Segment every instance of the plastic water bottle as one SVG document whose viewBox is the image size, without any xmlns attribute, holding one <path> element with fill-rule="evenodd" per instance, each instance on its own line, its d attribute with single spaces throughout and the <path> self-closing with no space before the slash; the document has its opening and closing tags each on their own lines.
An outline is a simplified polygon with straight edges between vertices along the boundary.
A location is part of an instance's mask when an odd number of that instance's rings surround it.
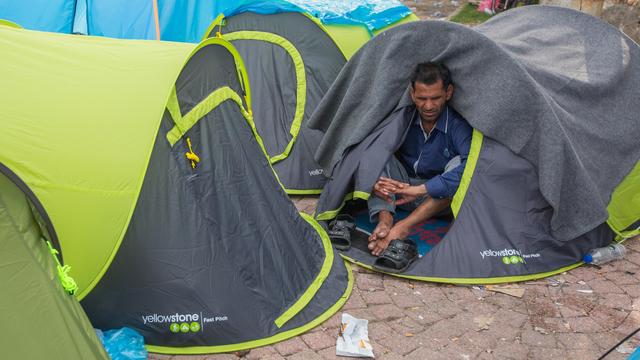
<svg viewBox="0 0 640 360">
<path fill-rule="evenodd" d="M 585 255 L 583 259 L 585 263 L 588 263 L 596 265 L 600 265 L 614 260 L 621 259 L 625 256 L 626 252 L 626 248 L 621 244 L 616 243 L 605 247 L 592 249 L 590 252 Z"/>
</svg>

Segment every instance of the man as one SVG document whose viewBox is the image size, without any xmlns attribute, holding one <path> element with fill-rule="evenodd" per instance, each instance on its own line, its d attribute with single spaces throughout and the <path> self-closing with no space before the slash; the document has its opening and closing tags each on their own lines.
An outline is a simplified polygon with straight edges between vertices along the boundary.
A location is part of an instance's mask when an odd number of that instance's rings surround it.
<svg viewBox="0 0 640 360">
<path fill-rule="evenodd" d="M 403 143 L 394 156 L 387 164 L 384 173 L 374 185 L 373 193 L 368 202 L 369 212 L 372 222 L 379 222 L 369 238 L 369 248 L 374 256 L 379 256 L 386 249 L 390 241 L 408 236 L 411 227 L 447 210 L 458 187 L 470 149 L 472 129 L 463 117 L 447 105 L 447 101 L 451 99 L 454 90 L 449 71 L 445 66 L 439 63 L 430 62 L 418 64 L 411 79 L 410 93 L 416 110 L 406 112 L 411 118 L 411 124 Z M 397 205 L 411 211 L 410 215 L 394 224 L 392 219 Z"/>
</svg>

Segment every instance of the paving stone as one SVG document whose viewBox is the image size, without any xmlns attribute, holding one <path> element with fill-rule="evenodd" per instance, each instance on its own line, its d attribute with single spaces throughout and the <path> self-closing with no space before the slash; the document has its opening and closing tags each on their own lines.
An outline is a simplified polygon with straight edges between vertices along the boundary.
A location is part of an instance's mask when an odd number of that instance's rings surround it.
<svg viewBox="0 0 640 360">
<path fill-rule="evenodd" d="M 473 330 L 467 332 L 460 337 L 457 343 L 461 346 L 465 348 L 471 348 L 481 352 L 488 349 L 492 349 L 496 347 L 498 343 L 499 339 L 495 334 L 484 330 L 482 331 L 477 331 Z"/>
<path fill-rule="evenodd" d="M 445 318 L 446 317 L 437 312 L 430 306 L 428 307 L 417 308 L 413 308 L 403 309 L 406 316 L 415 321 L 423 325 L 427 325 L 432 324 Z"/>
<path fill-rule="evenodd" d="M 307 345 L 302 341 L 300 337 L 295 337 L 276 344 L 275 343 L 274 347 L 279 354 L 285 356 L 304 351 L 309 349 Z"/>
<path fill-rule="evenodd" d="M 604 353 L 625 337 L 621 336 L 617 336 L 613 333 L 607 332 L 601 332 L 603 333 L 593 334 L 590 336 L 594 344 L 600 349 L 600 353 Z"/>
<path fill-rule="evenodd" d="M 374 355 L 376 359 L 383 360 L 397 360 L 404 359 L 407 358 L 400 355 L 393 352 L 388 352 L 380 354 L 374 352 Z"/>
<path fill-rule="evenodd" d="M 427 340 L 431 340 L 435 339 L 443 343 L 448 341 L 453 338 L 458 338 L 467 331 L 471 330 L 474 325 L 472 316 L 469 314 L 461 313 L 450 319 L 445 319 L 440 321 L 425 329 L 421 336 L 423 338 Z"/>
<path fill-rule="evenodd" d="M 407 337 L 401 334 L 396 334 L 395 336 L 391 336 L 381 339 L 377 339 L 376 342 L 387 348 L 393 352 L 402 355 L 408 354 L 414 350 L 419 347 L 418 340 L 414 337 Z"/>
<path fill-rule="evenodd" d="M 404 317 L 387 323 L 397 334 L 405 334 L 409 333 L 414 334 L 424 331 L 424 326 L 408 317 Z"/>
<path fill-rule="evenodd" d="M 391 290 L 395 289 L 399 291 L 407 291 L 413 287 L 415 288 L 414 281 L 409 280 L 396 277 L 388 275 L 383 275 L 383 284 L 385 288 Z"/>
<path fill-rule="evenodd" d="M 526 347 L 520 343 L 512 342 L 499 342 L 494 350 L 493 355 L 498 359 L 523 359 L 526 355 L 528 351 Z"/>
<path fill-rule="evenodd" d="M 565 350 L 561 349 L 549 348 L 533 348 L 529 350 L 527 358 L 532 359 L 536 359 L 545 360 L 547 359 L 551 360 L 564 359 L 566 358 L 566 354 Z"/>
<path fill-rule="evenodd" d="M 467 349 L 462 347 L 457 344 L 452 344 L 441 350 L 440 353 L 442 355 L 447 359 L 463 359 L 467 360 L 476 358 L 480 352 L 472 349 Z"/>
<path fill-rule="evenodd" d="M 526 303 L 522 299 L 511 296 L 504 294 L 498 293 L 494 293 L 489 296 L 485 297 L 484 301 L 488 303 L 492 304 L 502 309 L 509 309 L 516 312 L 523 314 L 528 314 L 528 311 L 526 307 Z"/>
<path fill-rule="evenodd" d="M 352 292 L 352 293 L 346 303 L 341 310 L 344 311 L 348 310 L 355 309 L 365 308 L 367 305 L 361 295 L 359 290 L 355 289 Z"/>
<path fill-rule="evenodd" d="M 449 360 L 446 355 L 437 350 L 430 349 L 425 347 L 420 347 L 404 357 L 405 359 L 418 360 L 423 360 L 427 359 L 432 360 Z"/>
<path fill-rule="evenodd" d="M 566 349 L 573 350 L 581 350 L 589 349 L 596 350 L 597 346 L 593 342 L 590 336 L 585 334 L 571 333 L 565 334 L 557 334 L 556 337 L 558 343 Z"/>
<path fill-rule="evenodd" d="M 584 266 L 582 266 L 577 268 L 570 271 L 569 273 L 580 281 L 588 281 L 594 279 L 599 276 L 595 273 L 594 268 L 595 267 Z M 639 259 L 640 261 L 640 256 Z"/>
<path fill-rule="evenodd" d="M 585 309 L 576 309 L 562 305 L 558 305 L 558 308 L 562 317 L 565 318 L 574 318 L 588 315 L 588 311 Z"/>
<path fill-rule="evenodd" d="M 172 355 L 162 354 L 152 353 L 148 353 L 148 359 L 153 360 L 168 360 L 172 359 L 173 356 Z"/>
<path fill-rule="evenodd" d="M 527 308 L 531 317 L 542 317 L 546 318 L 551 317 L 559 317 L 561 316 L 557 306 L 552 300 L 545 296 L 536 296 L 526 300 L 527 304 Z"/>
<path fill-rule="evenodd" d="M 629 314 L 626 312 L 602 306 L 597 306 L 589 313 L 589 317 L 599 324 L 603 329 L 608 330 L 614 329 L 622 324 Z"/>
<path fill-rule="evenodd" d="M 367 291 L 384 290 L 384 287 L 382 283 L 382 279 L 379 274 L 363 274 L 361 273 L 356 275 L 356 285 L 361 294 Z"/>
<path fill-rule="evenodd" d="M 473 292 L 470 287 L 456 286 L 448 287 L 443 289 L 443 293 L 444 293 L 448 300 L 459 303 L 467 303 L 477 301 L 477 296 Z"/>
<path fill-rule="evenodd" d="M 604 274 L 605 278 L 619 286 L 626 285 L 632 285 L 638 283 L 638 278 L 635 276 L 630 274 L 625 271 L 615 271 Z M 616 266 L 616 270 L 620 269 Z M 636 267 L 638 266 L 633 265 Z"/>
<path fill-rule="evenodd" d="M 633 298 L 639 298 L 640 296 L 640 285 L 638 284 L 634 284 L 632 285 L 625 285 L 622 289 L 629 295 Z"/>
<path fill-rule="evenodd" d="M 209 355 L 181 355 L 173 356 L 171 360 L 237 360 L 239 359 L 236 355 L 232 354 L 213 354 Z"/>
<path fill-rule="evenodd" d="M 337 330 L 340 326 L 341 324 L 342 312 L 339 311 L 333 315 L 327 320 L 318 327 L 319 330 L 325 329 L 330 331 L 335 329 Z"/>
<path fill-rule="evenodd" d="M 588 281 L 587 283 L 591 289 L 595 292 L 603 294 L 607 294 L 614 293 L 622 294 L 625 292 L 621 288 L 610 281 L 605 279 L 606 280 L 596 280 Z"/>
<path fill-rule="evenodd" d="M 624 320 L 619 326 L 613 330 L 618 333 L 625 335 L 629 334 L 637 329 L 640 325 L 640 312 L 636 311 L 632 311 Z"/>
<path fill-rule="evenodd" d="M 371 340 L 375 340 L 377 341 L 384 338 L 391 336 L 395 336 L 395 330 L 389 326 L 386 322 L 377 322 L 375 323 L 370 323 L 368 329 L 368 333 Z"/>
<path fill-rule="evenodd" d="M 373 322 L 378 321 L 377 317 L 372 313 L 371 308 L 363 308 L 361 309 L 353 309 L 348 311 L 348 315 L 349 314 L 355 318 L 368 320 L 370 325 Z"/>
<path fill-rule="evenodd" d="M 444 293 L 442 291 L 444 285 L 436 284 L 432 284 L 419 282 L 415 282 L 412 291 L 415 295 L 419 296 L 422 302 L 423 302 L 427 305 L 442 301 L 448 300 Z"/>
<path fill-rule="evenodd" d="M 572 350 L 566 350 L 566 360 L 581 360 L 594 359 L 594 360 L 598 358 L 600 354 L 593 351 L 593 350 L 574 349 Z"/>
<path fill-rule="evenodd" d="M 329 348 L 319 351 L 318 354 L 323 358 L 329 360 L 343 360 L 346 358 L 336 356 L 336 350 L 335 346 L 330 348 Z"/>
<path fill-rule="evenodd" d="M 556 300 L 556 302 L 562 304 L 559 306 L 563 306 L 584 314 L 574 315 L 575 316 L 581 316 L 585 315 L 591 311 L 598 302 L 596 296 L 589 296 L 579 295 L 575 293 L 565 294 L 560 298 Z"/>
<path fill-rule="evenodd" d="M 537 348 L 537 347 L 544 348 L 554 348 L 558 345 L 554 334 L 543 334 L 539 332 L 532 329 L 524 329 L 521 334 L 522 343 L 527 346 Z"/>
<path fill-rule="evenodd" d="M 544 324 L 542 327 L 552 332 L 557 333 L 565 333 L 572 332 L 570 325 L 564 318 L 544 318 Z"/>
<path fill-rule="evenodd" d="M 603 331 L 603 327 L 593 319 L 589 317 L 583 316 L 585 317 L 565 318 L 565 320 L 569 325 L 573 333 L 595 333 Z"/>
<path fill-rule="evenodd" d="M 312 350 L 316 351 L 324 349 L 328 347 L 334 346 L 336 343 L 336 337 L 330 335 L 325 332 L 317 332 L 313 333 L 302 335 L 302 339 Z"/>
<path fill-rule="evenodd" d="M 364 301 L 367 305 L 375 305 L 388 304 L 392 303 L 391 297 L 389 295 L 386 291 L 374 291 L 372 292 L 363 292 L 362 297 Z"/>
<path fill-rule="evenodd" d="M 640 265 L 640 252 L 633 251 L 626 254 L 625 259 L 627 261 L 632 263 L 636 265 Z"/>
<path fill-rule="evenodd" d="M 424 306 L 425 302 L 422 299 L 422 294 L 417 291 L 403 294 L 401 293 L 396 293 L 392 294 L 391 298 L 396 305 L 402 308 L 417 307 Z"/>
<path fill-rule="evenodd" d="M 267 355 L 264 357 L 260 358 L 260 360 L 285 360 L 286 358 L 278 354 L 270 354 L 272 355 Z M 241 359 L 237 359 L 235 360 L 239 360 Z"/>
<path fill-rule="evenodd" d="M 626 293 L 620 294 L 612 294 L 604 293 L 600 301 L 600 304 L 615 309 L 631 311 L 632 309 L 632 299 Z"/>
<path fill-rule="evenodd" d="M 258 360 L 270 355 L 276 355 L 277 353 L 276 349 L 272 346 L 266 346 L 262 347 L 250 350 L 250 352 L 244 357 L 248 360 Z"/>
<path fill-rule="evenodd" d="M 451 301 L 446 300 L 442 301 L 432 304 L 431 306 L 434 311 L 444 317 L 450 317 L 460 313 L 464 310 L 455 303 Z"/>
<path fill-rule="evenodd" d="M 461 307 L 470 312 L 477 314 L 492 314 L 498 312 L 498 307 L 488 302 L 481 300 L 472 301 L 465 303 L 461 304 Z"/>
<path fill-rule="evenodd" d="M 287 357 L 288 360 L 322 360 L 323 358 L 322 356 L 313 351 L 309 350 L 307 350 Z"/>
<path fill-rule="evenodd" d="M 404 316 L 404 314 L 401 309 L 396 306 L 397 305 L 388 304 L 386 305 L 381 305 L 373 306 L 369 307 L 369 309 L 375 318 L 382 321 L 386 321 L 395 319 L 400 318 Z"/>
</svg>

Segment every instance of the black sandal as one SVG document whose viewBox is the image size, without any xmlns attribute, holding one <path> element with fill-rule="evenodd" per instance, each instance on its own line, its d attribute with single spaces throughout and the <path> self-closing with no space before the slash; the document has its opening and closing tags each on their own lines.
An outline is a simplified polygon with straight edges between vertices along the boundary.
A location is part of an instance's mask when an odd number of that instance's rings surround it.
<svg viewBox="0 0 640 360">
<path fill-rule="evenodd" d="M 351 245 L 351 232 L 355 230 L 355 223 L 354 218 L 347 214 L 342 214 L 337 216 L 334 220 L 329 223 L 329 227 L 328 234 L 330 238 L 332 243 L 337 250 L 345 251 L 350 249 Z"/>
<path fill-rule="evenodd" d="M 417 247 L 414 241 L 410 239 L 405 238 L 401 239 L 392 240 L 383 252 L 375 261 L 373 265 L 374 270 L 397 274 L 406 271 L 413 261 L 418 258 L 418 252 Z"/>
</svg>

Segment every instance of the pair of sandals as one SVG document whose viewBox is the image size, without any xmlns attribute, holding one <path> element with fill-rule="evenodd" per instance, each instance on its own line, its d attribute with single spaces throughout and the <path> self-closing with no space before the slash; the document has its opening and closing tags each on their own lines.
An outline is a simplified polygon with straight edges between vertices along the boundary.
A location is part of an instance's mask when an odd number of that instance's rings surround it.
<svg viewBox="0 0 640 360">
<path fill-rule="evenodd" d="M 418 253 L 417 246 L 413 240 L 407 238 L 391 240 L 388 246 L 378 258 L 374 261 L 373 268 L 376 270 L 391 273 L 402 273 L 407 270 L 412 263 L 418 258 Z M 352 232 L 356 229 L 354 218 L 346 214 L 341 214 L 329 223 L 329 227 L 328 234 L 332 243 L 337 250 L 346 251 L 350 249 Z"/>
</svg>

